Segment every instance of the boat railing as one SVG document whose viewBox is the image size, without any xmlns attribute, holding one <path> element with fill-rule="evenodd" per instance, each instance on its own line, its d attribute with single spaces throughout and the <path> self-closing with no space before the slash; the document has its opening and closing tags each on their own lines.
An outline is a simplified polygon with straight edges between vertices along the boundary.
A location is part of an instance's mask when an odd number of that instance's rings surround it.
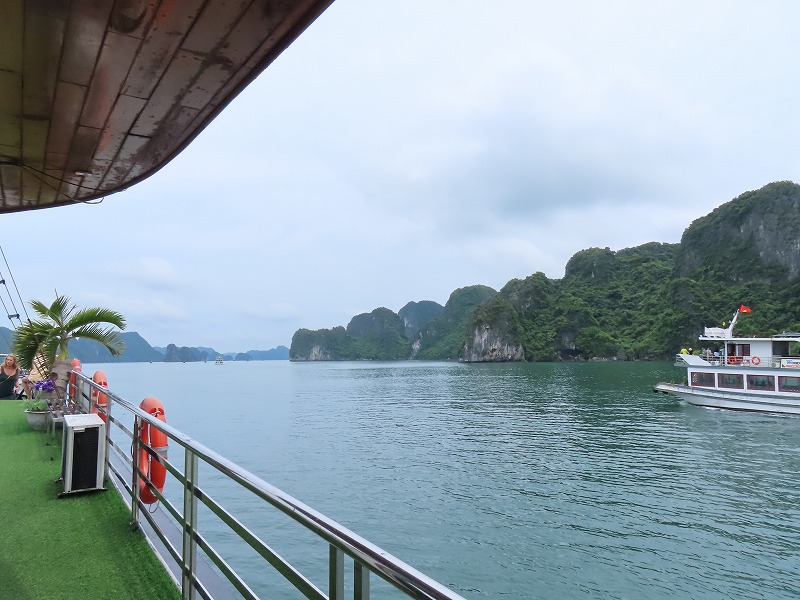
<svg viewBox="0 0 800 600">
<path fill-rule="evenodd" d="M 257 588 L 267 586 L 263 581 L 252 581 L 253 574 L 271 568 L 305 597 L 314 600 L 344 600 L 346 584 L 345 569 L 352 578 L 348 593 L 356 600 L 368 600 L 372 575 L 377 576 L 413 599 L 464 600 L 461 596 L 324 515 L 308 506 L 76 371 L 72 371 L 74 378 L 73 399 L 84 412 L 98 412 L 106 422 L 106 479 L 113 482 L 131 510 L 131 525 L 157 537 L 151 544 L 178 584 L 184 600 L 234 598 L 259 599 Z M 269 511 L 282 513 L 323 542 L 313 575 L 304 574 L 258 536 L 254 525 L 245 524 L 244 517 L 254 518 L 254 513 L 248 504 L 246 515 L 236 514 L 210 495 L 217 490 L 201 486 L 200 474 L 202 468 L 205 481 L 235 485 L 241 495 L 248 491 L 258 499 L 256 523 Z M 248 575 L 237 571 L 230 556 L 226 559 L 210 538 L 220 539 L 220 530 L 234 533 L 235 544 L 249 546 L 264 568 L 247 567 Z M 148 469 L 139 464 L 142 448 L 152 463 L 156 461 L 167 469 L 166 494 L 154 486 L 148 477 Z M 170 445 L 169 450 L 152 447 L 141 439 L 138 432 L 145 423 L 167 435 Z M 141 501 L 140 480 L 157 498 L 159 511 Z M 105 406 L 96 404 L 100 393 L 107 398 Z M 302 561 L 309 572 L 309 558 L 304 556 Z M 133 426 L 122 421 L 133 416 Z M 225 498 L 230 498 L 230 490 L 225 489 Z M 176 461 L 174 444 L 179 447 Z"/>
<path fill-rule="evenodd" d="M 800 357 L 796 356 L 792 357 L 782 356 L 761 356 L 757 355 L 749 356 L 717 356 L 689 355 L 682 353 L 678 353 L 675 359 L 676 366 L 684 366 L 688 363 L 698 367 L 691 361 L 690 356 L 697 356 L 712 366 L 758 367 L 763 368 L 800 368 Z"/>
</svg>

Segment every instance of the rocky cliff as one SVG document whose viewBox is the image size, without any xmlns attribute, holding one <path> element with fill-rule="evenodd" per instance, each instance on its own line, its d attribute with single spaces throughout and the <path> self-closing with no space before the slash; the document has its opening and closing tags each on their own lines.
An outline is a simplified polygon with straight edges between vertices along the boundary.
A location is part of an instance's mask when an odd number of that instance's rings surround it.
<svg viewBox="0 0 800 600">
<path fill-rule="evenodd" d="M 615 251 L 608 248 L 589 248 L 578 252 L 568 261 L 563 279 L 549 279 L 542 273 L 510 281 L 498 292 L 485 286 L 472 286 L 454 291 L 443 310 L 423 325 L 407 316 L 404 311 L 418 308 L 409 302 L 401 316 L 365 314 L 354 319 L 346 332 L 298 330 L 292 343 L 292 358 L 298 360 L 379 358 L 389 359 L 395 356 L 385 350 L 403 346 L 409 358 L 478 362 L 616 359 L 663 359 L 673 355 L 681 346 L 692 344 L 703 327 L 726 321 L 741 303 L 753 307 L 753 314 L 738 323 L 737 330 L 744 335 L 800 330 L 800 186 L 791 182 L 777 182 L 740 196 L 690 224 L 679 244 L 651 243 Z"/>
<path fill-rule="evenodd" d="M 405 337 L 409 340 L 415 340 L 422 329 L 432 320 L 442 315 L 444 311 L 444 307 L 436 302 L 430 301 L 421 301 L 417 302 L 411 301 L 398 311 L 398 316 L 402 319 L 405 329 Z"/>
<path fill-rule="evenodd" d="M 474 329 L 462 352 L 462 359 L 466 362 L 519 362 L 525 360 L 525 353 L 522 344 L 512 344 L 501 334 L 493 332 L 489 324 L 485 324 Z"/>
<path fill-rule="evenodd" d="M 524 360 L 615 358 L 664 358 L 695 339 L 704 325 L 721 323 L 741 302 L 757 309 L 755 315 L 740 323 L 740 333 L 747 334 L 800 329 L 800 192 L 800 186 L 790 182 L 778 182 L 741 195 L 694 222 L 686 229 L 679 245 L 651 243 L 639 247 L 620 250 L 592 248 L 577 252 L 567 263 L 563 280 L 527 280 L 506 286 L 497 296 L 477 311 L 470 327 L 473 334 L 463 350 L 464 360 L 495 361 L 522 345 Z"/>
<path fill-rule="evenodd" d="M 679 274 L 686 278 L 699 269 L 712 267 L 725 274 L 732 280 L 740 280 L 745 277 L 767 279 L 777 276 L 785 280 L 795 279 L 800 273 L 800 186 L 791 182 L 775 182 L 755 191 L 748 192 L 720 206 L 709 214 L 694 221 L 685 231 L 681 241 L 681 254 L 679 258 Z"/>
<path fill-rule="evenodd" d="M 465 325 L 475 308 L 497 292 L 485 286 L 469 286 L 454 291 L 444 307 L 432 301 L 409 302 L 396 314 L 384 307 L 353 317 L 345 330 L 341 327 L 313 331 L 305 329 L 298 330 L 293 337 L 290 352 L 290 360 L 297 361 L 332 360 L 394 360 L 414 358 L 457 359 L 464 340 Z"/>
</svg>

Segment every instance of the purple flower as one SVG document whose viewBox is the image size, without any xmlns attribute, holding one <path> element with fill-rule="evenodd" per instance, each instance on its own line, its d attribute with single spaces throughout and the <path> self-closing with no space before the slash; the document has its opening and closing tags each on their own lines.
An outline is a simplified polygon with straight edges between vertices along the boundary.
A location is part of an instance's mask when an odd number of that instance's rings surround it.
<svg viewBox="0 0 800 600">
<path fill-rule="evenodd" d="M 52 392 L 56 390 L 55 384 L 52 380 L 48 379 L 44 381 L 39 381 L 35 382 L 34 386 L 37 391 Z"/>
</svg>

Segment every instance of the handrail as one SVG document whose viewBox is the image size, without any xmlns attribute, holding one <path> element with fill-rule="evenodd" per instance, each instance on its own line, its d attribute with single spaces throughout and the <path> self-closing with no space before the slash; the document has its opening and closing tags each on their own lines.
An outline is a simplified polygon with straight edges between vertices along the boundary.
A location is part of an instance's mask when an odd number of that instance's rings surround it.
<svg viewBox="0 0 800 600">
<path fill-rule="evenodd" d="M 698 356 L 713 366 L 721 366 L 775 368 L 800 368 L 800 357 L 796 356 L 763 356 L 759 355 L 743 356 L 728 355 L 712 356 Z M 684 366 L 688 361 L 684 358 L 691 355 L 680 353 L 675 355 L 675 360 L 676 366 Z"/>
<path fill-rule="evenodd" d="M 105 410 L 97 408 L 106 418 L 106 475 L 114 474 L 130 499 L 132 525 L 139 527 L 147 521 L 180 571 L 182 598 L 195 599 L 197 594 L 209 600 L 216 598 L 198 574 L 196 555 L 198 547 L 244 598 L 258 598 L 241 575 L 230 566 L 197 529 L 198 500 L 205 506 L 306 597 L 321 600 L 344 600 L 344 555 L 353 559 L 353 597 L 357 600 L 369 599 L 369 574 L 374 573 L 410 597 L 429 600 L 465 600 L 461 596 L 367 540 L 176 429 L 149 414 L 78 371 L 73 371 L 77 388 L 76 399 L 86 413 L 93 407 L 85 387 L 102 392 L 108 398 Z M 206 464 L 329 543 L 327 596 L 198 485 L 199 460 Z M 146 474 L 139 469 L 139 429 L 144 422 L 160 430 L 185 450 L 183 470 L 152 448 L 144 446 L 151 458 L 160 462 L 184 490 L 182 512 L 146 480 Z M 139 498 L 138 478 L 144 480 L 182 531 L 181 548 L 177 547 Z M 132 440 L 132 457 L 111 437 L 111 426 Z M 134 416 L 134 428 L 129 430 L 117 417 L 121 408 Z M 117 463 L 121 460 L 131 468 L 127 476 Z M 120 460 L 112 461 L 111 449 Z"/>
</svg>

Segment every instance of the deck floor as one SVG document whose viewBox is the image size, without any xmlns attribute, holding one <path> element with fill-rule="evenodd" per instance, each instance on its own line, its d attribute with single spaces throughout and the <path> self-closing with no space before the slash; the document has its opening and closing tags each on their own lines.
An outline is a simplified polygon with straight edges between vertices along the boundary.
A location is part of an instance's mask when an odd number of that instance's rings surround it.
<svg viewBox="0 0 800 600">
<path fill-rule="evenodd" d="M 55 446 L 50 444 L 51 436 L 32 430 L 25 419 L 22 401 L 0 401 L 0 543 L 0 579 L 3 589 L 3 596 L 20 600 L 61 600 L 65 598 L 132 600 L 169 600 L 181 598 L 177 586 L 153 553 L 141 532 L 130 530 L 130 512 L 112 485 L 108 491 L 79 494 L 57 498 L 63 487 L 59 481 L 61 463 L 60 436 L 55 437 Z"/>
</svg>

